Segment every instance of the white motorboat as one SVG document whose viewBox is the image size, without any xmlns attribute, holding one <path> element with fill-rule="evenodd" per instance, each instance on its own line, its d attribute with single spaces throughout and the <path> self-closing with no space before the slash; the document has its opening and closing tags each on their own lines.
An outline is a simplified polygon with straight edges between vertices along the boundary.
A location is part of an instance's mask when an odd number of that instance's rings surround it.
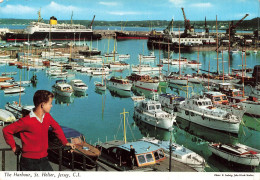
<svg viewBox="0 0 260 180">
<path fill-rule="evenodd" d="M 29 114 L 32 109 L 33 111 L 34 106 L 30 105 L 19 105 L 19 103 L 15 101 L 11 102 L 13 103 L 7 102 L 5 106 L 5 110 L 6 110 L 12 113 L 15 117 L 17 119 L 24 117 Z"/>
<path fill-rule="evenodd" d="M 161 109 L 161 104 L 157 101 L 148 100 L 144 100 L 137 103 L 134 108 L 134 118 L 141 121 L 156 127 L 168 130 L 171 130 L 174 122 L 176 122 L 175 118 L 177 117 L 173 114 L 170 114 L 166 112 Z"/>
<path fill-rule="evenodd" d="M 150 54 L 149 55 L 145 55 L 139 54 L 138 57 L 139 59 L 144 60 L 152 60 L 156 59 L 156 55 L 155 57 L 154 52 L 150 52 Z"/>
<path fill-rule="evenodd" d="M 119 54 L 118 58 L 121 59 L 130 59 L 130 54 Z"/>
<path fill-rule="evenodd" d="M 102 68 L 104 67 L 100 68 L 97 68 L 91 72 L 91 75 L 108 75 L 110 70 L 108 70 L 110 69 L 106 67 Z"/>
<path fill-rule="evenodd" d="M 161 66 L 153 67 L 148 64 L 142 64 L 140 65 L 132 65 L 132 71 L 135 72 L 145 72 L 158 71 L 162 71 L 162 67 Z"/>
<path fill-rule="evenodd" d="M 95 84 L 95 88 L 98 90 L 105 91 L 106 89 L 106 85 L 97 81 L 95 81 L 94 84 Z"/>
<path fill-rule="evenodd" d="M 205 165 L 205 160 L 203 157 L 187 148 L 186 148 L 183 146 L 176 143 L 172 143 L 171 145 L 172 151 L 171 157 L 172 159 L 180 162 L 186 164 L 199 172 L 200 172 L 204 171 Z M 141 140 L 150 142 L 160 146 L 160 147 L 164 149 L 167 158 L 168 157 L 170 156 L 170 141 L 162 141 L 157 139 L 153 137 L 143 137 Z"/>
<path fill-rule="evenodd" d="M 13 94 L 23 92 L 25 91 L 25 88 L 24 87 L 14 86 L 12 87 L 6 88 L 3 90 L 5 94 Z"/>
<path fill-rule="evenodd" d="M 150 77 L 152 76 L 146 75 L 141 75 L 133 73 L 129 76 L 127 76 L 127 78 L 133 86 L 139 88 L 149 91 L 157 92 L 158 91 L 159 81 L 160 80 Z"/>
<path fill-rule="evenodd" d="M 112 76 L 110 79 L 106 79 L 107 85 L 108 86 L 112 87 L 126 91 L 131 91 L 132 84 L 128 82 L 130 81 L 127 79 L 125 79 L 117 77 Z"/>
<path fill-rule="evenodd" d="M 66 80 L 57 80 L 55 84 L 52 87 L 52 91 L 55 93 L 59 94 L 60 96 L 64 96 L 69 97 L 73 94 L 73 90 L 71 85 L 66 82 Z"/>
<path fill-rule="evenodd" d="M 110 69 L 117 68 L 128 68 L 131 66 L 129 64 L 122 61 L 117 61 L 115 62 L 109 63 L 108 65 Z"/>
<path fill-rule="evenodd" d="M 223 144 L 217 143 L 215 144 L 209 144 L 208 146 L 210 151 L 214 154 L 229 161 L 240 164 L 244 165 L 253 166 L 258 166 L 260 162 L 260 151 L 257 149 L 255 149 L 245 145 L 237 143 L 238 144 L 233 145 Z"/>
<path fill-rule="evenodd" d="M 222 131 L 233 133 L 238 133 L 241 120 L 237 116 L 222 109 L 214 107 L 210 99 L 205 97 L 206 96 L 199 96 L 195 95 L 190 98 L 186 98 L 185 101 L 182 101 L 179 106 L 177 116 L 186 120 L 205 127 L 217 130 Z"/>
<path fill-rule="evenodd" d="M 236 104 L 228 101 L 228 99 L 226 95 L 220 92 L 210 91 L 206 92 L 205 92 L 202 94 L 211 99 L 211 100 L 214 105 L 215 106 L 221 109 L 228 111 L 230 113 L 232 113 L 241 119 L 246 111 L 241 104 Z"/>
<path fill-rule="evenodd" d="M 16 119 L 14 115 L 9 111 L 2 109 L 0 109 L 0 122 L 5 123 L 11 123 L 15 121 L 16 121 Z"/>
<path fill-rule="evenodd" d="M 88 88 L 88 87 L 82 80 L 78 79 L 74 79 L 69 82 L 69 83 L 72 87 L 74 91 L 83 92 L 85 92 Z"/>
</svg>

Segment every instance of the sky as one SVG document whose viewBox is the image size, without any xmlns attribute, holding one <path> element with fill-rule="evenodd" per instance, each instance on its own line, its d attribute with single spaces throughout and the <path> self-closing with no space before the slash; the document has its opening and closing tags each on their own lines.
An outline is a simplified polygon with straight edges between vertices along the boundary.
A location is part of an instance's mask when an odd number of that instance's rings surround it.
<svg viewBox="0 0 260 180">
<path fill-rule="evenodd" d="M 205 20 L 205 15 L 208 20 L 233 20 L 238 20 L 243 18 L 245 14 L 249 13 L 247 20 L 259 17 L 259 8 L 260 0 L 0 0 L 0 18 L 34 19 L 38 19 L 38 15 L 37 13 L 41 8 L 41 14 L 43 19 L 48 19 L 52 16 L 54 16 L 59 20 L 70 20 L 73 12 L 73 20 L 91 20 L 95 14 L 95 20 L 110 21 L 126 21 L 157 20 L 165 20 L 169 21 L 173 18 L 175 20 L 184 20 L 181 8 L 182 6 L 185 12 L 186 18 L 192 21 Z"/>
</svg>

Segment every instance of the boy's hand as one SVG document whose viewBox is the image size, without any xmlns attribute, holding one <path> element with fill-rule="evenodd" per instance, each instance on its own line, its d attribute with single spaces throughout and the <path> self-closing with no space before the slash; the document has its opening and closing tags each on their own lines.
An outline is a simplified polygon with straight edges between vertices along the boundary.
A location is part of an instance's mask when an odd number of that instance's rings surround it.
<svg viewBox="0 0 260 180">
<path fill-rule="evenodd" d="M 72 153 L 73 151 L 76 147 L 75 145 L 71 143 L 67 143 L 66 146 L 70 146 L 71 148 L 70 152 Z"/>
</svg>

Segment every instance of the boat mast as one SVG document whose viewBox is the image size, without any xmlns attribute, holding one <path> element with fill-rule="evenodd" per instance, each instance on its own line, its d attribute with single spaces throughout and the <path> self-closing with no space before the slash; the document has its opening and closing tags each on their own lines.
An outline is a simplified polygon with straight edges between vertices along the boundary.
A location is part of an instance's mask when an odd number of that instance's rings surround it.
<svg viewBox="0 0 260 180">
<path fill-rule="evenodd" d="M 242 48 L 242 86 L 243 90 L 242 97 L 244 97 L 244 73 L 243 70 L 244 72 L 243 61 L 243 46 Z"/>
<path fill-rule="evenodd" d="M 209 90 L 209 79 L 210 67 L 210 60 L 209 60 L 208 73 L 208 92 Z"/>
<path fill-rule="evenodd" d="M 229 24 L 229 46 L 228 53 L 229 61 L 228 64 L 229 62 L 228 67 L 228 75 L 230 75 L 230 22 Z"/>
<path fill-rule="evenodd" d="M 222 69 L 223 73 L 222 71 L 223 75 L 223 84 L 224 82 L 224 66 L 223 53 L 223 45 L 222 47 Z"/>
<path fill-rule="evenodd" d="M 218 33 L 217 20 L 217 14 L 216 17 L 216 29 L 217 43 L 217 74 L 219 74 L 219 66 L 218 53 L 218 45 L 219 47 L 218 42 Z"/>
<path fill-rule="evenodd" d="M 125 116 L 126 113 L 130 113 L 129 112 L 125 112 L 125 108 L 124 108 L 122 113 L 119 114 L 123 114 L 124 118 L 124 143 L 127 143 L 126 134 L 126 129 Z"/>
<path fill-rule="evenodd" d="M 181 76 L 181 72 L 180 61 L 180 26 L 179 28 L 179 76 Z"/>
<path fill-rule="evenodd" d="M 168 40 L 168 75 L 169 73 L 169 50 L 170 52 L 169 45 L 169 37 Z"/>
</svg>

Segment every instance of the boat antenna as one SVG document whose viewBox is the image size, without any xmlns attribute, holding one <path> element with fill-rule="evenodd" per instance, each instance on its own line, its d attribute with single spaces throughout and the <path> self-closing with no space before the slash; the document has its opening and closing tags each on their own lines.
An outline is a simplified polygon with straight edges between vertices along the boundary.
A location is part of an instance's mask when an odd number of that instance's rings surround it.
<svg viewBox="0 0 260 180">
<path fill-rule="evenodd" d="M 124 143 L 126 143 L 126 129 L 125 118 L 125 114 L 130 112 L 125 112 L 125 108 L 124 108 L 122 113 L 119 114 L 123 114 L 124 118 Z"/>
<path fill-rule="evenodd" d="M 72 19 L 73 15 L 73 12 L 72 10 L 71 19 L 71 26 L 73 23 Z"/>
</svg>

